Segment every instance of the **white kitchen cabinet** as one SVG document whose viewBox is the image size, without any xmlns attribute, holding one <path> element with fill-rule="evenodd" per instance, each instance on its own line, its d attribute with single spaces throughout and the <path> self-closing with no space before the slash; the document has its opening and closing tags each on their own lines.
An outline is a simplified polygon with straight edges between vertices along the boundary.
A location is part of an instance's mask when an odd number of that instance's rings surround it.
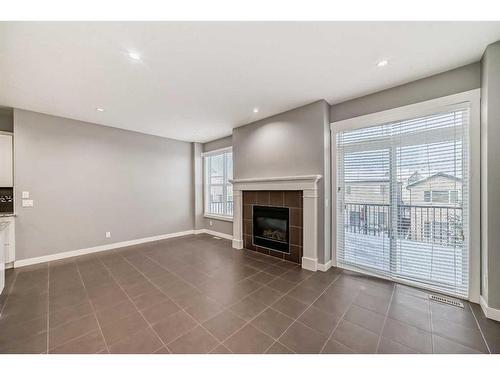
<svg viewBox="0 0 500 375">
<path fill-rule="evenodd" d="M 0 217 L 0 225 L 5 222 L 9 224 L 4 229 L 4 239 L 3 243 L 4 249 L 4 262 L 7 264 L 13 263 L 15 260 L 15 216 L 8 216 L 6 217 Z"/>
<path fill-rule="evenodd" d="M 5 248 L 4 250 L 5 237 L 6 231 L 3 229 L 6 229 L 9 224 L 8 222 L 0 222 L 0 293 L 2 292 L 5 284 Z"/>
<path fill-rule="evenodd" d="M 0 187 L 13 187 L 13 138 L 11 134 L 4 133 L 0 132 Z"/>
</svg>

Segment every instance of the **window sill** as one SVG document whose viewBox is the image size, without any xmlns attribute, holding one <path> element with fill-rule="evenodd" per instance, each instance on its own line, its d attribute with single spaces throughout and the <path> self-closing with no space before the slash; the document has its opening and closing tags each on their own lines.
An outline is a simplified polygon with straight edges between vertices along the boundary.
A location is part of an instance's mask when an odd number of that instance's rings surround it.
<svg viewBox="0 0 500 375">
<path fill-rule="evenodd" d="M 207 218 L 211 219 L 220 220 L 224 221 L 233 222 L 233 217 L 231 216 L 227 216 L 212 214 L 204 214 L 204 217 Z"/>
</svg>

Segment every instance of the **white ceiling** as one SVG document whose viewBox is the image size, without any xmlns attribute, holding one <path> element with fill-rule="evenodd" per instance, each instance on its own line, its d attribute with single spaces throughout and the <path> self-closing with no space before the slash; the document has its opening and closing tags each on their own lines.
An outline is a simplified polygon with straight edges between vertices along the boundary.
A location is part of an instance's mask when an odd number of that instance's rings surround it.
<svg viewBox="0 0 500 375">
<path fill-rule="evenodd" d="M 500 22 L 187 22 L 1 22 L 0 27 L 0 105 L 9 106 L 182 140 L 203 142 L 231 134 L 232 128 L 320 99 L 335 103 L 478 61 L 487 45 L 500 39 Z M 134 61 L 128 56 L 129 50 L 141 54 L 142 61 Z M 389 58 L 389 66 L 377 68 L 376 61 Z M 252 113 L 254 107 L 259 107 L 259 114 Z M 97 107 L 105 108 L 104 112 L 95 111 Z"/>
</svg>

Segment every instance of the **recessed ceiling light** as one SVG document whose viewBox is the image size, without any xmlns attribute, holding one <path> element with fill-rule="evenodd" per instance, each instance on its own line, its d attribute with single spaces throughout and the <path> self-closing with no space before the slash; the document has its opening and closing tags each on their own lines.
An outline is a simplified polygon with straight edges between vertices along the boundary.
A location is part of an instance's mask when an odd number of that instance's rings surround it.
<svg viewBox="0 0 500 375">
<path fill-rule="evenodd" d="M 379 67 L 383 67 L 388 65 L 388 60 L 382 60 L 378 62 L 377 61 L 377 66 Z"/>
<path fill-rule="evenodd" d="M 137 61 L 141 59 L 141 58 L 140 54 L 136 52 L 130 51 L 129 53 L 129 57 L 134 60 L 138 60 Z"/>
<path fill-rule="evenodd" d="M 258 113 L 259 111 L 259 109 L 258 108 L 254 108 L 253 111 L 253 113 Z"/>
<path fill-rule="evenodd" d="M 95 109 L 97 110 L 96 111 L 100 112 L 104 112 L 104 109 L 99 107 Z"/>
</svg>

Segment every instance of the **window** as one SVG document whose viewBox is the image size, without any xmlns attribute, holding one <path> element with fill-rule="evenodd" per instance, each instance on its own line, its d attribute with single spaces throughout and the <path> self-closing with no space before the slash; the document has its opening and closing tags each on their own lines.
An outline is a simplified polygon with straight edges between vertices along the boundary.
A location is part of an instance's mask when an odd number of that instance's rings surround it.
<svg viewBox="0 0 500 375">
<path fill-rule="evenodd" d="M 232 149 L 228 148 L 209 152 L 204 154 L 205 176 L 204 184 L 205 186 L 205 216 L 218 216 L 232 218 L 233 214 L 233 195 L 232 184 L 228 181 L 233 178 Z"/>
<path fill-rule="evenodd" d="M 455 190 L 445 190 L 441 191 L 434 190 L 430 191 L 424 191 L 424 202 L 443 203 L 453 203 L 451 204 L 457 203 L 459 195 L 459 191 Z"/>
<path fill-rule="evenodd" d="M 424 201 L 427 202 L 431 202 L 431 191 L 424 191 Z"/>
<path fill-rule="evenodd" d="M 461 297 L 467 297 L 469 292 L 469 244 L 465 239 L 469 232 L 469 207 L 461 204 L 468 201 L 469 183 L 469 108 L 468 103 L 461 103 L 435 111 L 391 121 L 336 129 L 337 201 L 337 240 L 336 257 L 340 267 L 377 274 L 396 280 L 402 280 Z M 355 195 L 344 194 L 344 187 L 349 185 L 356 186 Z"/>
<path fill-rule="evenodd" d="M 435 190 L 431 192 L 432 198 L 432 202 L 435 203 L 448 203 L 449 201 L 449 191 L 437 191 Z"/>
</svg>

